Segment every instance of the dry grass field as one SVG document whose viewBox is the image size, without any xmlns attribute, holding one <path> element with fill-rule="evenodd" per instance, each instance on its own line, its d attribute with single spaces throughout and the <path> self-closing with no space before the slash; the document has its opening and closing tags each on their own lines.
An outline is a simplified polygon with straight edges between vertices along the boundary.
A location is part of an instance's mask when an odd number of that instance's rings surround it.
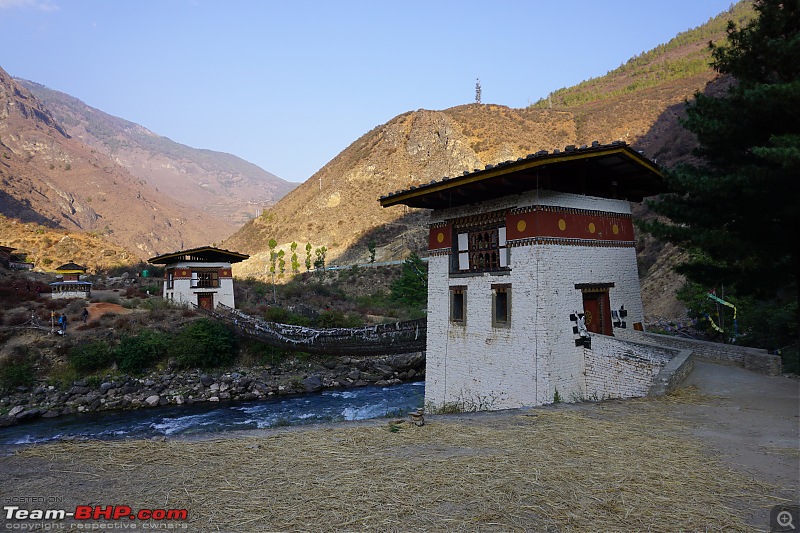
<svg viewBox="0 0 800 533">
<path fill-rule="evenodd" d="M 429 417 L 423 427 L 390 420 L 263 431 L 210 440 L 136 440 L 113 442 L 70 442 L 24 448 L 0 460 L 4 497 L 63 497 L 62 507 L 68 510 L 77 505 L 127 505 L 134 509 L 188 509 L 188 521 L 171 523 L 192 531 L 735 531 L 768 530 L 769 507 L 798 499 L 797 380 L 761 376 L 735 368 L 704 364 L 691 379 L 702 381 L 663 399 L 552 406 L 522 410 Z M 745 382 L 749 388 L 739 396 L 726 396 Z M 766 391 L 774 395 L 773 399 L 758 396 Z"/>
</svg>

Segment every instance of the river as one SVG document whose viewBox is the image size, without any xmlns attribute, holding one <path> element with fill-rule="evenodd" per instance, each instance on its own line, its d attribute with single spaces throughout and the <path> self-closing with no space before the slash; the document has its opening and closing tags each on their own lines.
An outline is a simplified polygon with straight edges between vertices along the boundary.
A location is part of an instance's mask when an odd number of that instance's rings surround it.
<svg viewBox="0 0 800 533">
<path fill-rule="evenodd" d="M 205 402 L 190 405 L 119 411 L 103 411 L 63 416 L 49 419 L 41 419 L 0 429 L 0 445 L 34 444 L 69 439 L 94 439 L 109 440 L 131 438 L 149 438 L 161 436 L 186 436 L 304 424 L 401 416 L 424 405 L 424 381 L 385 387 L 369 387 L 329 390 L 318 393 L 250 402 Z"/>
</svg>

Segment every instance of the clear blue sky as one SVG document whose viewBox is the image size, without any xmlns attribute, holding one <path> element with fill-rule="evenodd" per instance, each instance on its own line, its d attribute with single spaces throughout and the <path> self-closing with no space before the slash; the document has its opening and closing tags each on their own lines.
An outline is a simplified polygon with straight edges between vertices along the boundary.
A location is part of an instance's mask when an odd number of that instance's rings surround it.
<svg viewBox="0 0 800 533">
<path fill-rule="evenodd" d="M 0 0 L 0 66 L 13 76 L 28 79 L 79 98 L 91 106 L 136 123 L 185 145 L 233 153 L 289 181 L 304 181 L 364 133 L 408 110 L 441 109 L 474 102 L 476 77 L 481 79 L 483 102 L 521 108 L 555 90 L 607 73 L 637 54 L 650 49 L 728 9 L 732 0 L 507 1 L 401 0 L 255 1 L 213 0 Z"/>
</svg>

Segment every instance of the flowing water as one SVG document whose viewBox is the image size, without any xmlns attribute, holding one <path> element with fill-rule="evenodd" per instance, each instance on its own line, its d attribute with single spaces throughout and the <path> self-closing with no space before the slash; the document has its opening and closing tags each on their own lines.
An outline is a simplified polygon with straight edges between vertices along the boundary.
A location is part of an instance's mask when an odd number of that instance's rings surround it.
<svg viewBox="0 0 800 533">
<path fill-rule="evenodd" d="M 385 387 L 365 387 L 350 389 L 329 390 L 319 393 L 251 402 L 206 402 L 190 405 L 120 411 L 105 411 L 64 416 L 48 419 L 41 419 L 0 430 L 0 445 L 12 445 L 38 443 L 68 439 L 101 439 L 148 438 L 162 436 L 195 435 L 313 423 L 358 420 L 391 416 L 402 416 L 422 406 L 424 397 L 424 381 Z"/>
</svg>

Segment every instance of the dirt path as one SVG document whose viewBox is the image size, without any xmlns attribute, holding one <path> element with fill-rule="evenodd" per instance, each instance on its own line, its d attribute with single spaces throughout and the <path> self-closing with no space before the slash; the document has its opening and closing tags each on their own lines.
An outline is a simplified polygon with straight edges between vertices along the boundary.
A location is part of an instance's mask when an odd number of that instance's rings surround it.
<svg viewBox="0 0 800 533">
<path fill-rule="evenodd" d="M 732 467 L 757 479 L 777 486 L 777 494 L 797 504 L 800 500 L 800 382 L 795 378 L 765 376 L 736 367 L 717 364 L 697 362 L 685 386 L 696 386 L 701 394 L 709 396 L 709 401 L 701 405 L 684 404 L 676 406 L 671 415 L 686 425 L 694 436 L 704 442 L 713 455 Z M 769 508 L 755 508 L 749 522 L 755 527 L 764 527 L 768 522 Z"/>
<path fill-rule="evenodd" d="M 88 311 L 88 321 L 92 322 L 98 319 L 105 314 L 128 314 L 133 311 L 118 304 L 103 302 L 90 303 L 87 309 Z"/>
<path fill-rule="evenodd" d="M 799 458 L 800 438 L 800 383 L 795 379 L 765 376 L 729 366 L 699 362 L 680 394 L 655 400 L 609 401 L 596 404 L 560 405 L 509 411 L 428 417 L 422 428 L 401 424 L 392 429 L 385 420 L 240 433 L 221 439 L 67 443 L 30 447 L 13 456 L 0 458 L 0 497 L 24 508 L 73 508 L 77 505 L 128 505 L 134 508 L 188 509 L 190 531 L 359 530 L 486 530 L 490 531 L 681 530 L 767 531 L 770 507 L 800 499 Z"/>
</svg>

